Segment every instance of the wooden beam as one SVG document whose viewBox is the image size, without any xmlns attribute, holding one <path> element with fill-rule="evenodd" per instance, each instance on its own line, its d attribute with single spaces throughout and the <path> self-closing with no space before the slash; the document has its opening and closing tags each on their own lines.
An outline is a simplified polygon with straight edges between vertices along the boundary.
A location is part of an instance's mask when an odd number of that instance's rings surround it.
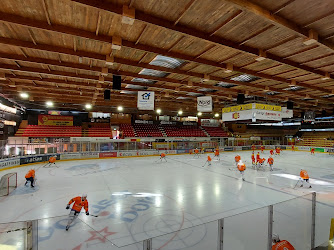
<svg viewBox="0 0 334 250">
<path fill-rule="evenodd" d="M 328 17 L 329 16 L 333 15 L 334 14 L 334 10 L 331 10 L 331 11 L 320 16 L 319 16 L 306 24 L 303 25 L 303 28 L 305 28 L 315 23 Z"/>
<path fill-rule="evenodd" d="M 96 36 L 95 32 L 80 30 L 66 26 L 56 25 L 49 26 L 48 24 L 14 15 L 4 13 L 0 13 L 0 21 L 14 23 L 28 27 L 32 27 L 50 31 L 73 35 L 79 37 L 90 39 L 97 41 L 108 43 L 110 44 L 110 37 L 102 35 Z M 122 46 L 137 49 L 148 52 L 155 53 L 180 59 L 192 62 L 195 62 L 221 68 L 226 68 L 226 65 L 205 59 L 200 58 L 196 59 L 191 56 L 177 52 L 173 52 L 159 48 L 146 45 L 138 44 L 137 45 L 133 42 L 122 39 Z M 43 50 L 48 47 L 49 48 L 53 46 L 45 45 L 35 45 L 28 42 L 2 37 L 0 39 L 0 43 L 9 45 L 29 48 Z M 235 66 L 235 70 L 244 73 L 272 80 L 285 82 L 288 80 L 282 79 L 274 79 L 271 75 L 263 74 L 259 74 L 255 71 L 242 69 Z M 87 57 L 91 59 L 96 59 L 94 53 L 86 52 L 80 52 L 83 57 Z M 63 54 L 71 54 L 67 48 L 62 48 L 58 47 L 56 52 Z M 294 62 L 290 64 L 288 60 L 281 59 L 282 63 L 290 65 L 294 66 L 298 68 L 299 64 Z M 315 70 L 306 70 L 311 68 L 309 67 L 304 67 L 301 69 L 321 75 L 324 73 L 320 71 L 312 72 Z M 253 53 L 257 55 L 258 51 L 259 50 L 252 48 Z M 243 46 L 238 45 L 238 48 L 242 50 Z M 270 60 L 270 55 L 268 52 L 267 56 Z M 122 8 L 119 9 L 122 13 Z M 50 48 L 49 51 L 53 51 Z"/>
<path fill-rule="evenodd" d="M 196 1 L 197 0 L 190 0 L 187 5 L 186 5 L 181 13 L 177 19 L 175 20 L 174 25 L 178 25 L 177 24 L 182 18 L 186 13 L 192 6 Z"/>
<path fill-rule="evenodd" d="M 42 0 L 42 4 L 43 8 L 47 21 L 49 25 L 52 25 L 49 15 L 47 8 L 47 6 L 45 0 Z"/>
<path fill-rule="evenodd" d="M 137 45 L 144 34 L 148 28 L 148 24 L 146 24 L 142 31 L 137 39 L 135 43 Z"/>
<path fill-rule="evenodd" d="M 183 25 L 174 25 L 174 23 L 169 20 L 150 15 L 147 13 L 136 10 L 136 20 L 138 20 L 150 24 L 158 26 L 193 37 L 218 45 L 226 46 L 238 50 L 243 51 L 249 54 L 257 56 L 259 49 L 244 45 L 240 45 L 233 41 L 217 36 L 208 36 L 208 34 L 200 30 L 193 29 Z M 248 1 L 242 0 L 227 0 L 227 1 L 235 4 L 242 5 L 242 7 L 252 11 L 258 15 L 262 15 L 273 22 L 289 28 L 307 37 L 308 35 L 308 31 L 306 32 L 298 26 L 290 21 L 272 14 L 268 11 Z M 72 0 L 72 1 L 112 13 L 122 15 L 122 6 L 116 4 L 92 0 Z M 275 54 L 267 53 L 267 58 L 294 67 L 320 75 L 324 73 L 320 71 L 305 65 L 301 65 L 291 60 L 283 59 Z M 248 7 L 252 5 L 252 8 Z"/>
<path fill-rule="evenodd" d="M 319 48 L 319 45 L 314 45 L 310 47 L 307 47 L 299 51 L 293 53 L 289 55 L 284 57 L 284 59 L 285 59 L 296 56 L 297 55 L 299 55 L 303 53 L 308 52 L 314 49 Z"/>
<path fill-rule="evenodd" d="M 234 13 L 228 18 L 213 30 L 210 32 L 210 36 L 216 35 L 214 34 L 216 33 L 224 26 L 237 18 L 242 12 L 242 10 L 236 10 L 235 13 Z"/>
<path fill-rule="evenodd" d="M 37 44 L 31 30 L 28 28 L 28 32 L 31 39 L 34 44 L 37 45 Z"/>
<path fill-rule="evenodd" d="M 95 31 L 96 36 L 98 36 L 99 30 L 101 19 L 101 13 L 99 10 L 98 15 L 98 16 L 96 28 L 96 33 Z"/>
<path fill-rule="evenodd" d="M 279 7 L 275 10 L 274 9 L 273 13 L 276 14 L 281 11 L 289 5 L 294 2 L 296 1 L 294 0 L 290 0 L 288 1 Z"/>
<path fill-rule="evenodd" d="M 242 45 L 246 43 L 255 37 L 268 30 L 274 27 L 275 26 L 271 24 L 267 26 L 262 29 L 261 29 L 250 36 L 241 42 L 240 41 L 240 45 Z"/>
</svg>

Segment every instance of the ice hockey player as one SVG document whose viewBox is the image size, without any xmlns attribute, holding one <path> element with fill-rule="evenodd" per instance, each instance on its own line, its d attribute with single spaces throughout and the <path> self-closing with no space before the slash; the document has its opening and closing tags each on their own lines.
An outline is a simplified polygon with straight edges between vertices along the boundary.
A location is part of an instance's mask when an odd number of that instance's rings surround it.
<svg viewBox="0 0 334 250">
<path fill-rule="evenodd" d="M 240 160 L 237 165 L 238 170 L 239 170 L 242 177 L 242 180 L 245 181 L 244 174 L 245 169 L 246 171 L 246 167 L 245 164 L 241 161 L 243 160 Z"/>
<path fill-rule="evenodd" d="M 265 148 L 262 144 L 261 147 L 261 153 L 263 153 Z"/>
<path fill-rule="evenodd" d="M 267 161 L 270 167 L 270 171 L 273 171 L 273 167 L 274 159 L 273 160 L 272 156 L 270 156 Z"/>
<path fill-rule="evenodd" d="M 265 158 L 259 158 L 258 162 L 258 166 L 257 169 L 263 168 L 261 169 L 265 170 L 264 169 Z"/>
<path fill-rule="evenodd" d="M 194 151 L 194 157 L 200 158 L 198 157 L 200 157 L 198 148 L 197 147 Z"/>
<path fill-rule="evenodd" d="M 89 213 L 88 208 L 87 194 L 83 194 L 81 197 L 79 196 L 72 198 L 68 203 L 66 207 L 66 209 L 70 209 L 70 205 L 73 203 L 74 203 L 71 209 L 69 216 L 68 223 L 66 227 L 66 231 L 68 231 L 69 228 L 71 223 L 77 218 L 80 213 L 81 209 L 84 208 L 88 217 Z"/>
<path fill-rule="evenodd" d="M 260 153 L 258 152 L 256 156 L 256 164 L 258 164 L 260 157 Z"/>
<path fill-rule="evenodd" d="M 276 155 L 280 155 L 280 148 L 278 146 L 275 151 L 276 151 Z"/>
<path fill-rule="evenodd" d="M 270 151 L 270 155 L 274 155 L 274 150 L 272 148 Z"/>
<path fill-rule="evenodd" d="M 306 170 L 301 169 L 300 173 L 300 177 L 302 181 L 302 183 L 300 187 L 303 187 L 303 183 L 307 183 L 309 184 L 309 188 L 312 188 L 310 183 L 309 182 L 309 176 Z"/>
<path fill-rule="evenodd" d="M 256 163 L 255 156 L 254 155 L 254 151 L 251 156 L 252 162 L 252 167 L 255 167 Z"/>
<path fill-rule="evenodd" d="M 27 182 L 30 181 L 32 189 L 34 187 L 35 175 L 35 171 L 36 170 L 32 169 L 30 170 L 29 170 L 25 176 L 26 179 L 25 186 L 29 183 Z"/>
<path fill-rule="evenodd" d="M 214 158 L 218 158 L 216 159 L 220 160 L 220 153 L 218 147 L 215 151 L 214 156 Z"/>
<path fill-rule="evenodd" d="M 212 160 L 210 156 L 208 154 L 207 159 L 207 161 L 205 163 L 202 167 L 204 167 L 207 163 L 209 167 L 210 165 L 211 167 L 211 162 Z"/>
<path fill-rule="evenodd" d="M 314 155 L 315 151 L 315 149 L 313 148 L 311 148 L 311 155 Z"/>
<path fill-rule="evenodd" d="M 238 164 L 241 159 L 242 158 L 238 155 L 235 156 L 235 162 L 237 166 Z"/>
<path fill-rule="evenodd" d="M 295 250 L 295 249 L 288 241 L 284 240 L 281 241 L 278 235 L 274 234 L 273 235 L 272 243 L 273 242 L 272 250 Z"/>
<path fill-rule="evenodd" d="M 295 146 L 293 144 L 291 147 L 292 151 L 295 151 Z"/>
<path fill-rule="evenodd" d="M 203 146 L 201 149 L 201 154 L 204 154 L 205 150 Z"/>
<path fill-rule="evenodd" d="M 49 159 L 48 163 L 43 167 L 48 167 L 52 165 L 53 163 L 55 166 L 56 158 L 55 156 L 51 156 Z"/>
<path fill-rule="evenodd" d="M 256 148 L 254 144 L 251 146 L 251 148 L 253 152 L 253 154 Z"/>
<path fill-rule="evenodd" d="M 161 153 L 160 156 L 160 161 L 162 162 L 164 159 L 166 163 L 167 162 L 166 158 L 166 154 L 165 153 Z"/>
</svg>

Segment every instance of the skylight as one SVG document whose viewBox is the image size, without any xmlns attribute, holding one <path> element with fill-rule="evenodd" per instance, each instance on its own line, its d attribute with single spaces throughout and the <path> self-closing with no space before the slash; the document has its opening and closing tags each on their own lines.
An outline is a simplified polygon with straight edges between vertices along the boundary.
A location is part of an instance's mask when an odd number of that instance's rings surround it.
<svg viewBox="0 0 334 250">
<path fill-rule="evenodd" d="M 201 96 L 204 94 L 190 92 L 186 95 L 193 96 Z"/>
<path fill-rule="evenodd" d="M 237 85 L 229 83 L 223 82 L 219 82 L 215 85 L 218 86 L 226 88 L 230 88 L 236 86 L 237 86 Z"/>
<path fill-rule="evenodd" d="M 275 95 L 281 93 L 279 92 L 274 91 L 270 91 L 265 94 L 270 95 Z"/>
<path fill-rule="evenodd" d="M 170 68 L 176 68 L 180 66 L 184 63 L 184 61 L 176 59 L 173 58 L 160 55 L 157 55 L 149 64 L 163 67 Z"/>
<path fill-rule="evenodd" d="M 260 79 L 259 77 L 254 76 L 246 74 L 242 74 L 242 75 L 237 76 L 230 79 L 230 80 L 244 82 L 250 82 Z"/>
<path fill-rule="evenodd" d="M 126 88 L 139 89 L 147 89 L 147 87 L 143 86 L 128 84 L 127 83 Z"/>
<path fill-rule="evenodd" d="M 198 91 L 207 92 L 214 92 L 218 91 L 213 89 L 207 88 L 200 88 L 202 89 L 198 89 Z"/>
<path fill-rule="evenodd" d="M 299 86 L 291 86 L 282 90 L 292 91 L 296 91 L 298 90 L 305 89 L 303 87 Z"/>
</svg>

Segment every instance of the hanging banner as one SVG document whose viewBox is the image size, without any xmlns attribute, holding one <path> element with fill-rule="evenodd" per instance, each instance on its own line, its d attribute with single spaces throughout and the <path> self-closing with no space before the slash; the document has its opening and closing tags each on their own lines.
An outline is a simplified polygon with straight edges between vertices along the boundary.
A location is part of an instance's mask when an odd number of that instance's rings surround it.
<svg viewBox="0 0 334 250">
<path fill-rule="evenodd" d="M 202 112 L 212 112 L 212 97 L 210 96 L 203 96 L 201 97 L 197 97 L 197 111 Z"/>
<path fill-rule="evenodd" d="M 46 115 L 38 115 L 38 125 L 42 125 L 57 126 L 73 126 L 73 116 L 64 116 Z"/>
<path fill-rule="evenodd" d="M 236 105 L 238 106 L 227 107 L 222 109 L 222 113 L 226 113 L 233 112 L 241 111 L 255 109 L 262 110 L 277 111 L 281 111 L 283 107 L 279 106 L 265 104 L 253 103 L 248 103 L 250 104 Z"/>
<path fill-rule="evenodd" d="M 138 91 L 137 106 L 138 109 L 141 110 L 154 110 L 154 92 L 142 91 Z"/>
</svg>

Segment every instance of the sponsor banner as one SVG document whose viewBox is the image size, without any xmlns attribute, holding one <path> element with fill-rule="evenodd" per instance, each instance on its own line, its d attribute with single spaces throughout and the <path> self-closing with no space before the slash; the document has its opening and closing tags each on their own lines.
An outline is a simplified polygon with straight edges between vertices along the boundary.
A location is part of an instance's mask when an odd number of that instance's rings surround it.
<svg viewBox="0 0 334 250">
<path fill-rule="evenodd" d="M 267 145 L 269 146 L 265 146 L 265 149 L 275 149 L 275 146 L 271 145 Z"/>
<path fill-rule="evenodd" d="M 214 119 L 201 119 L 201 126 L 210 127 L 219 127 L 220 125 L 219 121 Z"/>
<path fill-rule="evenodd" d="M 178 123 L 169 121 L 162 121 L 164 120 L 160 121 L 160 124 L 163 125 L 175 125 Z"/>
<path fill-rule="evenodd" d="M 81 158 L 99 158 L 99 153 L 95 152 L 82 152 L 81 154 Z"/>
<path fill-rule="evenodd" d="M 178 149 L 177 152 L 177 154 L 188 153 L 189 153 L 189 149 Z"/>
<path fill-rule="evenodd" d="M 140 110 L 154 110 L 154 92 L 144 91 L 138 91 L 137 102 L 137 108 Z"/>
<path fill-rule="evenodd" d="M 3 168 L 10 167 L 18 165 L 20 165 L 20 158 L 12 159 L 14 158 L 10 158 L 8 159 L 4 159 L 0 160 L 0 169 Z"/>
<path fill-rule="evenodd" d="M 306 151 L 310 151 L 310 147 L 308 146 L 298 146 L 298 150 Z"/>
<path fill-rule="evenodd" d="M 177 150 L 165 150 L 165 152 L 164 150 L 165 154 L 177 154 Z"/>
<path fill-rule="evenodd" d="M 140 124 L 153 124 L 153 121 L 141 120 L 135 120 L 135 123 Z"/>
<path fill-rule="evenodd" d="M 99 158 L 110 157 L 117 157 L 117 152 L 103 152 L 98 154 Z"/>
<path fill-rule="evenodd" d="M 140 150 L 136 152 L 136 155 L 139 156 L 143 156 L 147 155 L 145 156 L 154 155 L 159 155 L 159 151 L 157 150 Z"/>
<path fill-rule="evenodd" d="M 262 137 L 256 137 L 252 136 L 248 139 L 253 140 L 257 141 L 262 139 L 260 138 Z"/>
<path fill-rule="evenodd" d="M 285 108 L 287 107 L 282 107 L 282 118 L 292 118 L 293 116 L 293 110 L 291 109 L 292 110 Z"/>
<path fill-rule="evenodd" d="M 315 148 L 315 152 L 325 152 L 324 148 Z"/>
<path fill-rule="evenodd" d="M 224 108 L 222 109 L 222 113 L 239 112 L 237 111 L 251 110 L 252 108 L 252 104 L 243 104 L 245 105 L 240 105 L 229 107 Z"/>
<path fill-rule="evenodd" d="M 70 137 L 70 142 L 112 142 L 112 139 L 108 137 Z"/>
<path fill-rule="evenodd" d="M 205 147 L 204 152 L 213 152 L 216 150 L 213 148 L 206 148 Z"/>
<path fill-rule="evenodd" d="M 236 112 L 223 113 L 222 116 L 222 120 L 225 121 L 231 121 L 246 120 L 250 120 L 252 119 L 253 111 L 251 110 L 245 110 Z"/>
<path fill-rule="evenodd" d="M 73 116 L 66 116 L 48 115 L 38 115 L 38 125 L 42 125 L 59 126 L 73 126 Z"/>
<path fill-rule="evenodd" d="M 202 112 L 212 112 L 212 97 L 210 96 L 203 96 L 201 97 L 197 97 L 197 111 Z"/>
<path fill-rule="evenodd" d="M 21 165 L 30 163 L 41 162 L 46 161 L 48 159 L 46 155 L 36 155 L 38 156 L 22 157 L 20 159 L 20 163 Z"/>
<path fill-rule="evenodd" d="M 264 104 L 255 103 L 255 108 L 253 104 L 253 108 L 260 110 L 276 111 L 280 111 L 282 110 L 281 106 L 272 105 Z"/>
<path fill-rule="evenodd" d="M 242 150 L 251 150 L 251 146 L 242 146 Z"/>
<path fill-rule="evenodd" d="M 61 160 L 68 159 L 80 159 L 81 157 L 81 153 L 63 153 L 65 154 L 61 154 L 60 157 Z"/>
<path fill-rule="evenodd" d="M 124 151 L 120 152 L 117 152 L 117 157 L 122 157 L 131 156 L 135 156 L 137 155 L 137 151 Z"/>
<path fill-rule="evenodd" d="M 279 147 L 283 150 L 286 150 L 286 146 L 281 146 Z"/>
<path fill-rule="evenodd" d="M 253 113 L 253 117 L 252 115 L 253 121 L 260 120 L 270 120 L 281 121 L 282 119 L 282 113 L 279 111 L 274 111 L 258 110 L 254 110 Z"/>
<path fill-rule="evenodd" d="M 234 151 L 234 148 L 232 147 L 224 147 L 224 151 Z"/>
<path fill-rule="evenodd" d="M 235 145 L 234 150 L 239 151 L 243 150 L 242 149 L 242 146 L 236 146 Z"/>
</svg>

